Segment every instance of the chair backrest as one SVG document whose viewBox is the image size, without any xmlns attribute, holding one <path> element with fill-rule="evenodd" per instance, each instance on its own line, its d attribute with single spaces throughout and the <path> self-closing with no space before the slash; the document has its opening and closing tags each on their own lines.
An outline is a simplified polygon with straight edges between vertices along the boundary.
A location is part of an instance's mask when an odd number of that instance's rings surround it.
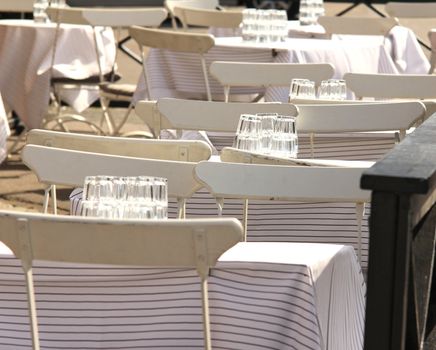
<svg viewBox="0 0 436 350">
<path fill-rule="evenodd" d="M 216 198 L 230 198 L 303 201 L 314 201 L 365 202 L 369 200 L 370 192 L 361 190 L 359 185 L 361 174 L 367 167 L 346 167 L 288 166 L 232 163 L 213 162 L 199 162 L 195 168 L 195 175 Z"/>
<path fill-rule="evenodd" d="M 34 1 L 32 0 L 2 0 L 0 3 L 0 11 L 3 12 L 32 12 L 33 9 L 33 5 Z"/>
<path fill-rule="evenodd" d="M 167 30 L 142 28 L 137 26 L 133 26 L 129 30 L 130 35 L 140 46 L 144 47 L 164 49 L 174 51 L 204 54 L 210 50 L 214 45 L 214 39 L 212 35 L 200 33 L 193 33 L 179 32 Z"/>
<path fill-rule="evenodd" d="M 66 216 L 58 216 L 12 212 L 0 212 L 0 240 L 8 246 L 21 261 L 25 275 L 29 305 L 29 313 L 34 350 L 39 350 L 39 341 L 35 294 L 32 270 L 33 260 L 43 260 L 76 263 L 136 266 L 170 267 L 172 266 L 196 268 L 201 279 L 205 349 L 210 349 L 210 332 L 207 281 L 210 268 L 215 265 L 220 255 L 242 240 L 242 226 L 236 219 L 207 219 L 148 221 L 118 221 Z"/>
<path fill-rule="evenodd" d="M 177 27 L 176 16 L 174 10 L 176 6 L 181 6 L 193 8 L 206 9 L 219 9 L 221 8 L 219 4 L 218 0 L 165 0 L 164 5 L 168 11 L 170 15 L 172 21 L 172 25 L 175 30 Z"/>
<path fill-rule="evenodd" d="M 214 9 L 203 9 L 187 7 L 177 5 L 174 9 L 175 16 L 179 18 L 183 26 L 186 30 L 190 26 L 212 27 L 225 28 L 238 28 L 242 21 L 242 11 L 225 11 Z"/>
<path fill-rule="evenodd" d="M 436 98 L 436 76 L 432 75 L 405 75 L 383 74 L 346 73 L 344 77 L 347 87 L 359 98 L 365 97 L 384 98 L 408 98 L 423 99 Z"/>
<path fill-rule="evenodd" d="M 152 29 L 135 26 L 129 28 L 129 35 L 139 44 L 143 65 L 143 73 L 147 88 L 149 99 L 152 99 L 151 89 L 152 89 L 150 82 L 148 78 L 148 74 L 144 52 L 145 47 L 172 51 L 198 54 L 200 59 L 205 86 L 208 100 L 210 101 L 212 98 L 209 82 L 208 71 L 204 54 L 208 52 L 215 44 L 214 37 L 208 34 L 190 33 L 164 30 Z"/>
<path fill-rule="evenodd" d="M 307 166 L 330 167 L 350 167 L 354 168 L 358 167 L 363 168 L 372 166 L 375 162 L 365 161 L 335 160 L 327 159 L 319 159 L 285 158 L 267 154 L 269 155 L 252 152 L 231 147 L 224 147 L 220 154 L 221 161 L 231 163 L 240 163 L 257 164 L 272 165 L 295 166 Z"/>
<path fill-rule="evenodd" d="M 325 105 L 319 104 L 306 105 L 302 104 L 298 106 L 299 110 L 299 115 L 297 118 L 297 131 L 305 133 L 321 133 L 354 132 L 387 131 L 400 131 L 404 134 L 406 130 L 412 126 L 424 116 L 426 111 L 424 104 L 417 101 L 410 102 L 392 102 L 370 103 L 342 104 L 329 104 Z"/>
<path fill-rule="evenodd" d="M 162 129 L 194 130 L 217 131 L 235 133 L 238 125 L 239 119 L 241 114 L 271 113 L 294 116 L 298 115 L 298 110 L 295 106 L 290 104 L 270 103 L 233 103 L 202 101 L 174 99 L 172 98 L 162 98 L 157 102 L 139 101 L 136 106 L 136 114 L 149 125 L 156 137 L 158 137 Z"/>
<path fill-rule="evenodd" d="M 26 143 L 35 145 L 89 152 L 130 157 L 155 159 L 194 162 L 210 159 L 212 151 L 210 147 L 206 142 L 193 140 L 158 140 L 140 139 L 117 137 L 105 137 L 93 135 L 59 132 L 46 130 L 32 129 L 27 135 Z"/>
<path fill-rule="evenodd" d="M 151 27 L 158 27 L 167 17 L 167 11 L 163 8 L 141 8 L 123 7 L 114 8 L 112 7 L 100 8 L 60 7 L 52 7 L 47 9 L 49 17 L 56 22 L 97 26 L 120 27 L 128 27 L 133 25 L 137 25 Z"/>
<path fill-rule="evenodd" d="M 326 63 L 320 64 L 313 64 L 273 63 L 230 62 L 220 61 L 216 61 L 211 63 L 209 70 L 211 75 L 221 83 L 224 87 L 225 101 L 228 101 L 231 86 L 257 87 L 280 86 L 290 86 L 292 79 L 297 78 L 303 78 L 313 80 L 318 85 L 324 80 L 331 78 L 334 73 L 334 67 L 330 64 Z"/>
<path fill-rule="evenodd" d="M 397 20 L 393 18 L 374 17 L 335 17 L 323 16 L 318 19 L 318 23 L 325 28 L 327 34 L 359 35 L 377 35 L 386 36 L 394 26 L 398 24 Z"/>
<path fill-rule="evenodd" d="M 168 195 L 171 197 L 182 198 L 190 198 L 196 191 L 202 187 L 193 177 L 193 170 L 196 163 L 176 161 L 170 161 L 119 156 L 87 152 L 57 148 L 34 145 L 26 145 L 23 150 L 22 155 L 23 162 L 35 173 L 41 183 L 52 185 L 83 186 L 85 176 L 94 175 L 133 176 L 145 175 L 150 176 L 163 177 L 168 179 Z"/>
<path fill-rule="evenodd" d="M 436 18 L 436 3 L 432 3 L 406 2 L 388 2 L 385 7 L 385 9 L 389 16 L 399 18 Z"/>
</svg>

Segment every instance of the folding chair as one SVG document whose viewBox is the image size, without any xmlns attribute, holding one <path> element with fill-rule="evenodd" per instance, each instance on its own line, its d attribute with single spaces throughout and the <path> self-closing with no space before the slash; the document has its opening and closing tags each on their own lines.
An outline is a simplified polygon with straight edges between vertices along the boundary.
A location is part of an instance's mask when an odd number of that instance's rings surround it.
<svg viewBox="0 0 436 350">
<path fill-rule="evenodd" d="M 174 9 L 174 13 L 180 20 L 185 31 L 191 26 L 196 26 L 210 28 L 210 27 L 223 28 L 227 28 L 235 30 L 238 29 L 242 21 L 242 12 L 238 11 L 210 9 L 203 9 L 187 7 L 181 5 L 177 5 Z"/>
<path fill-rule="evenodd" d="M 426 117 L 432 115 L 436 110 L 435 100 L 436 98 L 436 76 L 432 75 L 418 75 L 406 74 L 402 75 L 390 74 L 374 74 L 352 73 L 345 73 L 344 78 L 349 89 L 355 94 L 357 98 L 394 99 L 417 99 L 422 100 L 427 109 Z"/>
<path fill-rule="evenodd" d="M 220 255 L 242 240 L 242 227 L 236 219 L 213 219 L 132 221 L 101 220 L 90 218 L 20 213 L 14 212 L 0 212 L 0 240 L 8 246 L 21 261 L 25 276 L 33 350 L 40 350 L 35 289 L 32 270 L 33 260 L 40 260 L 87 264 L 102 264 L 128 266 L 167 267 L 185 267 L 195 268 L 201 280 L 202 314 L 204 341 L 204 349 L 212 350 L 210 327 L 208 296 L 208 279 L 210 268 L 215 265 Z"/>
<path fill-rule="evenodd" d="M 219 215 L 222 215 L 224 198 L 230 198 L 245 199 L 243 218 L 244 230 L 246 240 L 247 232 L 248 200 L 258 199 L 269 200 L 280 200 L 300 202 L 347 202 L 356 203 L 356 216 L 358 227 L 358 256 L 361 261 L 362 251 L 361 223 L 364 215 L 364 203 L 370 201 L 370 192 L 361 190 L 359 185 L 361 174 L 367 167 L 307 167 L 228 163 L 216 162 L 200 162 L 195 168 L 195 173 L 198 178 L 217 200 Z"/>
<path fill-rule="evenodd" d="M 115 80 L 119 79 L 115 72 L 116 65 L 112 69 L 112 73 L 108 76 L 104 76 L 99 52 L 99 48 L 97 35 L 98 27 L 109 27 L 119 30 L 135 25 L 157 27 L 167 18 L 167 11 L 162 8 L 109 8 L 56 8 L 48 8 L 48 15 L 57 22 L 58 28 L 63 23 L 89 25 L 93 27 L 94 40 L 94 44 L 96 52 L 96 60 L 99 70 L 99 77 L 80 82 L 81 84 L 86 83 L 95 86 L 97 80 L 100 92 L 100 99 L 103 111 L 103 115 L 107 124 L 109 134 L 118 134 L 121 128 L 127 120 L 133 106 L 132 98 L 137 85 L 121 84 L 116 84 Z M 121 100 L 129 103 L 128 109 L 121 122 L 117 126 L 109 110 L 109 104 L 110 100 Z M 78 82 L 71 79 L 53 79 L 54 88 L 61 84 L 60 88 L 70 85 L 76 84 Z M 56 49 L 56 42 L 53 57 L 54 58 Z"/>
<path fill-rule="evenodd" d="M 259 63 L 237 62 L 230 62 L 216 61 L 211 63 L 210 68 L 211 75 L 219 81 L 224 88 L 225 102 L 228 102 L 231 86 L 258 87 L 285 86 L 290 87 L 293 78 L 302 78 L 312 80 L 318 85 L 324 80 L 331 78 L 334 73 L 334 67 L 330 64 L 303 64 L 281 63 Z"/>
<path fill-rule="evenodd" d="M 185 214 L 185 201 L 199 188 L 198 184 L 192 177 L 193 166 L 200 160 L 207 160 L 211 153 L 210 147 L 205 143 L 200 141 L 172 141 L 133 139 L 123 140 L 119 138 L 108 139 L 104 138 L 98 140 L 82 135 L 70 138 L 44 137 L 36 133 L 31 135 L 31 140 L 36 144 L 28 144 L 24 147 L 22 155 L 23 162 L 37 175 L 39 182 L 46 184 L 43 211 L 47 212 L 50 191 L 53 199 L 53 210 L 56 215 L 56 185 L 63 185 L 81 187 L 86 176 L 101 174 L 123 176 L 151 175 L 168 178 L 172 183 L 169 187 L 169 196 L 176 198 L 178 205 L 178 215 L 183 218 Z M 42 142 L 59 147 L 38 145 Z M 70 145 L 74 150 L 61 148 Z M 121 143 L 125 144 L 119 147 Z"/>
<path fill-rule="evenodd" d="M 387 36 L 390 31 L 394 26 L 398 25 L 398 21 L 394 18 L 387 18 L 379 17 L 375 18 L 371 17 L 334 17 L 322 16 L 318 19 L 318 23 L 323 26 L 328 35 L 338 34 L 339 35 L 376 35 Z"/>
<path fill-rule="evenodd" d="M 138 43 L 140 49 L 143 65 L 143 72 L 148 94 L 148 99 L 153 100 L 152 89 L 146 64 L 146 59 L 144 53 L 144 48 L 152 48 L 171 51 L 196 54 L 199 56 L 208 100 L 211 101 L 212 98 L 210 89 L 207 66 L 204 56 L 215 44 L 213 36 L 206 34 L 199 34 L 144 28 L 134 26 L 129 29 L 130 36 Z"/>
<path fill-rule="evenodd" d="M 161 130 L 168 129 L 174 129 L 179 131 L 186 130 L 195 130 L 202 131 L 235 133 L 239 120 L 241 114 L 272 113 L 277 113 L 282 115 L 297 116 L 298 110 L 295 106 L 290 104 L 270 103 L 232 103 L 204 101 L 187 100 L 168 98 L 161 98 L 157 102 L 151 101 L 139 101 L 136 105 L 135 109 L 136 113 L 143 121 L 149 125 L 155 137 L 159 138 Z"/>
<path fill-rule="evenodd" d="M 193 8 L 208 9 L 223 9 L 220 5 L 218 0 L 165 0 L 164 5 L 170 15 L 172 23 L 173 28 L 177 30 L 177 24 L 176 17 L 177 17 L 174 10 L 176 6 L 180 6 Z"/>
</svg>

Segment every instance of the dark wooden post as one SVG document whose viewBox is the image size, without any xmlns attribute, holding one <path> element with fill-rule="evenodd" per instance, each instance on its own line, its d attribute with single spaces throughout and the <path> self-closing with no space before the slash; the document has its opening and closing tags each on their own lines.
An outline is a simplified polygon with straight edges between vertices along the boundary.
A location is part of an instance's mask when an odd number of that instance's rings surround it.
<svg viewBox="0 0 436 350">
<path fill-rule="evenodd" d="M 432 331 L 435 325 L 435 318 L 428 316 L 431 293 L 435 247 L 436 221 L 436 113 L 425 122 L 381 160 L 363 174 L 361 181 L 361 188 L 372 190 L 368 276 L 368 286 L 365 331 L 365 350 L 396 350 L 433 349 L 436 345 L 432 340 L 435 335 Z M 435 284 L 432 291 L 436 291 Z"/>
</svg>

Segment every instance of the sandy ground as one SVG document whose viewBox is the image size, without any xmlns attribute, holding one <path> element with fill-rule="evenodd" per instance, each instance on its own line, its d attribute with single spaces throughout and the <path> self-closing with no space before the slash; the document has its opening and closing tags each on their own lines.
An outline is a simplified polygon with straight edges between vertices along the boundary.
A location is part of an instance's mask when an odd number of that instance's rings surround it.
<svg viewBox="0 0 436 350">
<path fill-rule="evenodd" d="M 0 209 L 33 211 L 37 212 L 41 211 L 44 193 L 44 185 L 40 184 L 36 176 L 21 162 L 19 152 L 12 155 L 8 161 L 0 165 Z M 138 77 L 140 73 L 140 66 L 124 55 L 120 55 L 118 59 L 119 68 L 123 76 L 123 82 L 136 83 Z M 419 20 L 405 21 L 402 23 L 412 28 L 415 32 L 424 42 L 428 43 L 427 36 L 428 29 L 432 27 L 431 21 Z M 68 196 L 71 190 L 70 188 L 58 188 L 58 204 L 60 213 L 68 213 L 69 209 L 69 205 Z M 326 15 L 335 15 L 349 5 L 342 3 L 326 3 Z M 377 16 L 374 12 L 361 4 L 347 15 L 352 16 Z M 129 122 L 127 126 L 127 130 L 138 129 L 145 129 L 145 127 L 138 118 L 134 116 Z M 94 108 L 87 111 L 91 118 L 97 118 L 101 115 L 98 109 Z M 383 5 L 376 5 L 376 8 L 383 12 Z M 10 144 L 15 141 L 16 137 L 11 137 Z M 122 115 L 123 111 L 121 109 L 118 114 Z M 137 48 L 132 44 L 132 49 Z M 24 139 L 20 144 L 24 145 Z M 425 51 L 427 55 L 429 51 Z"/>
</svg>

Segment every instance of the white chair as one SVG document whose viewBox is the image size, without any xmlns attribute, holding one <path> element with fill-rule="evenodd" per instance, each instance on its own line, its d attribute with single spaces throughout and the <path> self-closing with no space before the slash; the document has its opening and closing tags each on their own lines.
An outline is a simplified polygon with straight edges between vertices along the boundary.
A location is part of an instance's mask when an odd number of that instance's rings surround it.
<svg viewBox="0 0 436 350">
<path fill-rule="evenodd" d="M 428 36 L 430 41 L 431 47 L 431 53 L 430 62 L 431 68 L 430 66 L 429 74 L 431 74 L 433 73 L 436 66 L 436 29 L 433 29 L 428 32 Z"/>
<path fill-rule="evenodd" d="M 139 101 L 136 105 L 135 109 L 136 113 L 143 121 L 149 125 L 156 138 L 160 136 L 160 131 L 166 129 L 187 130 L 201 130 L 215 132 L 224 132 L 235 133 L 238 125 L 240 115 L 246 113 L 253 114 L 270 112 L 284 115 L 297 116 L 298 110 L 295 106 L 290 104 L 268 103 L 233 103 L 202 101 L 174 99 L 172 98 L 161 98 L 157 102 L 149 101 Z"/>
<path fill-rule="evenodd" d="M 374 74 L 351 73 L 345 73 L 344 78 L 349 89 L 355 94 L 357 98 L 394 99 L 420 99 L 426 105 L 427 111 L 426 117 L 432 115 L 436 110 L 435 102 L 436 96 L 436 76 L 430 75 L 416 75 Z"/>
<path fill-rule="evenodd" d="M 338 34 L 339 35 L 376 35 L 387 36 L 391 29 L 398 24 L 397 20 L 393 18 L 374 17 L 333 17 L 323 16 L 318 19 L 318 23 L 323 26 L 328 35 Z"/>
<path fill-rule="evenodd" d="M 205 9 L 222 9 L 219 4 L 218 0 L 165 0 L 164 5 L 168 11 L 170 15 L 172 22 L 173 29 L 177 29 L 176 15 L 174 10 L 176 6 L 181 6 L 194 8 Z"/>
<path fill-rule="evenodd" d="M 60 8 L 48 8 L 48 13 L 51 19 L 57 22 L 58 30 L 60 25 L 64 23 L 73 24 L 89 25 L 93 27 L 94 41 L 96 60 L 99 70 L 99 76 L 98 78 L 103 114 L 107 124 L 109 134 L 118 134 L 126 121 L 130 113 L 133 106 L 132 98 L 137 85 L 127 84 L 116 84 L 114 80 L 118 79 L 115 72 L 116 66 L 112 67 L 112 73 L 109 77 L 104 75 L 99 52 L 99 47 L 97 37 L 97 27 L 110 27 L 118 30 L 129 27 L 133 25 L 139 25 L 149 27 L 158 27 L 167 18 L 167 11 L 162 8 L 72 8 L 66 7 Z M 109 110 L 109 104 L 111 100 L 118 100 L 130 103 L 122 121 L 117 126 Z M 73 79 L 53 79 L 54 88 L 64 88 L 75 83 Z M 56 50 L 56 42 L 53 52 L 53 60 Z M 92 81 L 86 82 L 92 85 Z"/>
<path fill-rule="evenodd" d="M 82 150 L 75 150 L 28 144 L 24 148 L 22 154 L 22 160 L 36 175 L 41 183 L 46 185 L 43 211 L 47 212 L 50 191 L 53 198 L 53 210 L 56 215 L 56 185 L 65 185 L 75 187 L 82 187 L 85 177 L 89 175 L 103 175 L 130 176 L 147 175 L 167 178 L 171 183 L 168 190 L 169 196 L 177 199 L 179 217 L 184 217 L 186 200 L 201 187 L 192 176 L 193 168 L 196 162 L 173 160 L 163 160 L 158 157 L 165 157 L 164 149 L 173 149 L 172 155 L 175 159 L 184 158 L 189 151 L 195 149 L 193 159 L 204 160 L 210 157 L 210 146 L 200 141 L 172 141 L 148 140 L 153 144 L 147 152 L 137 152 L 132 149 L 147 146 L 139 140 L 130 140 L 123 146 L 127 154 L 133 154 L 138 157 L 107 154 L 119 145 L 119 139 L 113 143 L 109 140 L 101 140 L 100 144 L 94 143 L 90 146 L 89 140 L 77 139 L 71 142 L 72 146 Z M 54 143 L 58 145 L 69 141 L 67 140 L 58 140 Z M 156 158 L 142 158 L 141 155 L 153 156 Z M 157 144 L 164 144 L 161 150 Z M 167 155 L 171 159 L 171 152 Z M 103 153 L 94 153 L 99 150 Z M 122 153 L 120 150 L 114 153 Z M 176 147 L 175 143 L 180 143 Z"/>
<path fill-rule="evenodd" d="M 248 200 L 256 199 L 271 200 L 280 200 L 300 202 L 347 202 L 356 203 L 356 215 L 358 227 L 358 255 L 360 260 L 362 247 L 361 224 L 364 213 L 364 203 L 370 200 L 370 192 L 361 190 L 359 185 L 361 174 L 367 167 L 311 167 L 247 164 L 212 162 L 200 162 L 195 168 L 195 173 L 197 177 L 212 194 L 216 198 L 220 215 L 222 211 L 224 198 L 236 198 L 245 200 L 243 221 L 246 236 L 247 230 Z"/>
<path fill-rule="evenodd" d="M 225 101 L 228 103 L 231 86 L 258 87 L 285 86 L 290 86 L 292 79 L 297 78 L 303 78 L 315 81 L 316 85 L 320 84 L 322 80 L 330 79 L 334 73 L 334 67 L 330 64 L 303 64 L 281 63 L 259 63 L 237 62 L 227 62 L 217 61 L 211 63 L 209 70 L 211 75 L 223 85 L 224 89 Z"/>
<path fill-rule="evenodd" d="M 146 65 L 146 59 L 144 53 L 144 48 L 152 48 L 172 51 L 197 54 L 200 59 L 205 86 L 207 99 L 210 101 L 212 99 L 206 63 L 204 56 L 215 44 L 213 36 L 206 34 L 200 34 L 163 30 L 143 28 L 138 26 L 134 26 L 129 29 L 129 34 L 139 45 L 141 53 L 143 65 L 143 72 L 148 94 L 148 99 L 153 99 L 152 90 Z"/>
<path fill-rule="evenodd" d="M 188 267 L 196 269 L 201 281 L 202 315 L 205 350 L 212 350 L 208 298 L 208 279 L 210 268 L 214 266 L 221 254 L 242 240 L 242 227 L 236 219 L 211 219 L 144 221 L 126 221 L 102 220 L 78 217 L 45 215 L 10 212 L 0 212 L 0 241 L 6 244 L 21 261 L 25 276 L 33 350 L 40 350 L 35 289 L 32 270 L 34 260 L 40 260 L 87 264 L 101 264 L 131 266 L 166 267 Z"/>
<path fill-rule="evenodd" d="M 233 29 L 234 31 L 239 28 L 242 21 L 242 12 L 240 11 L 209 9 L 205 9 L 195 8 L 178 5 L 174 8 L 174 13 L 180 20 L 185 31 L 191 26 L 204 27 L 208 28 L 212 27 Z"/>
</svg>

